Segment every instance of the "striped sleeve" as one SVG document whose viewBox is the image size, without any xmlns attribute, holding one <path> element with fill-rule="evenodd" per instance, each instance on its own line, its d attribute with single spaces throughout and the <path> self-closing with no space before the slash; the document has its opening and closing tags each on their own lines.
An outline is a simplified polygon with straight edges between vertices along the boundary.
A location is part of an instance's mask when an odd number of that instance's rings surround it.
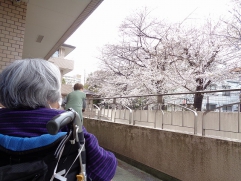
<svg viewBox="0 0 241 181">
<path fill-rule="evenodd" d="M 92 134 L 88 133 L 83 127 L 84 132 L 86 152 L 87 173 L 87 177 L 91 180 L 96 181 L 110 181 L 114 176 L 116 171 L 117 165 L 117 161 L 115 155 L 111 152 L 107 151 L 101 147 L 99 146 L 97 138 Z"/>
</svg>

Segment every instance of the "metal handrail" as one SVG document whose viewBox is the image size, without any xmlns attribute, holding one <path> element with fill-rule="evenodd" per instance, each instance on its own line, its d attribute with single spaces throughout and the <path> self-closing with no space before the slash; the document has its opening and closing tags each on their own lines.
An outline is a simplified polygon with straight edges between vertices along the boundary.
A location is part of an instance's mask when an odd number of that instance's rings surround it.
<svg viewBox="0 0 241 181">
<path fill-rule="evenodd" d="M 93 111 L 93 107 L 95 107 L 97 110 L 97 114 L 95 114 L 97 117 L 97 119 L 101 119 L 102 115 L 101 114 L 102 109 L 101 105 L 100 107 L 95 104 L 93 104 L 91 108 L 91 112 Z M 132 117 L 133 112 L 132 109 L 131 109 L 127 106 L 119 104 L 121 106 L 127 109 L 128 109 L 129 113 L 129 124 L 131 124 L 133 120 L 133 115 Z M 117 107 L 111 109 L 111 115 L 110 120 L 112 120 L 113 112 L 115 112 L 114 114 L 115 114 L 116 113 L 116 108 Z M 109 113 L 109 109 L 108 108 L 107 114 L 108 119 L 109 117 L 108 118 Z M 124 114 L 124 120 L 126 116 L 126 111 Z M 114 121 L 115 123 L 116 116 L 114 115 Z M 118 104 L 114 104 L 115 106 L 118 105 Z M 104 116 L 105 114 L 105 109 L 104 111 Z M 89 117 L 90 119 L 90 115 L 89 113 Z M 107 107 L 109 108 L 109 106 Z"/>
<path fill-rule="evenodd" d="M 148 109 L 151 104 L 156 104 L 152 102 L 153 103 L 146 104 L 142 106 L 138 107 L 142 109 L 140 110 L 143 110 L 143 107 L 147 107 L 147 122 L 149 122 L 149 109 Z M 153 127 L 156 128 L 157 122 L 157 116 L 156 115 L 158 111 L 158 108 L 155 113 L 155 119 L 154 123 L 153 121 L 154 125 Z M 164 115 L 164 114 L 163 110 L 160 109 L 160 110 L 162 113 L 162 120 Z M 140 121 L 137 122 L 142 122 L 141 111 L 140 113 Z M 135 125 L 135 121 L 136 122 L 133 118 L 133 125 Z M 163 120 L 162 122 L 162 130 L 163 128 Z M 156 106 L 160 106 L 157 104 L 152 107 Z M 152 108 L 151 109 L 152 111 Z"/>
<path fill-rule="evenodd" d="M 85 114 L 88 118 L 91 118 L 91 114 L 93 113 L 93 107 L 97 108 L 98 112 L 99 112 L 100 109 L 97 105 L 93 104 L 92 105 L 88 105 L 85 112 L 83 114 L 83 118 Z M 98 118 L 98 113 L 97 116 Z"/>
<path fill-rule="evenodd" d="M 109 114 L 109 104 L 106 106 L 108 106 L 107 111 L 107 115 L 106 112 L 105 105 L 100 105 L 100 120 L 101 118 L 102 117 L 112 120 L 110 119 L 112 118 L 108 116 Z M 102 113 L 102 111 L 103 109 L 104 111 L 104 113 Z M 103 108 L 104 106 L 104 109 Z"/>
<path fill-rule="evenodd" d="M 196 111 L 181 105 L 176 104 L 172 103 L 168 102 L 170 103 L 161 104 L 164 105 L 173 105 L 192 112 L 194 115 L 194 134 L 197 134 L 197 113 Z M 120 105 L 128 110 L 129 110 L 129 124 L 131 124 L 135 125 L 135 121 L 133 119 L 133 110 L 127 106 L 119 104 L 119 105 Z M 93 104 L 93 107 L 97 108 L 97 119 L 101 119 L 101 112 L 102 108 L 99 107 L 95 104 Z M 161 127 L 163 130 L 164 124 L 164 111 L 160 109 L 162 113 L 162 123 Z M 116 122 L 116 107 L 113 109 L 112 107 L 112 111 L 111 116 L 112 118 L 112 114 L 114 110 L 115 111 L 114 118 L 114 122 Z M 156 128 L 157 120 L 157 116 L 156 116 L 158 109 L 155 113 L 155 117 L 154 126 L 152 127 Z M 123 119 L 126 120 L 126 112 L 124 112 L 124 114 Z M 182 118 L 182 127 L 185 127 L 183 123 L 183 115 Z M 116 106 L 118 105 L 118 104 L 113 104 Z M 153 104 L 152 102 L 151 104 Z M 121 116 L 120 117 L 121 119 Z"/>
<path fill-rule="evenodd" d="M 100 107 L 99 107 L 95 104 L 93 104 L 93 108 L 94 107 L 98 109 L 97 119 L 100 119 Z"/>
<path fill-rule="evenodd" d="M 217 109 L 219 110 L 219 120 L 218 118 L 219 124 L 219 130 L 217 131 L 221 131 L 220 126 L 221 128 L 221 114 L 220 116 L 221 112 L 221 108 L 233 105 L 238 104 L 238 131 L 233 133 L 240 133 L 240 125 L 239 127 L 240 123 L 239 119 L 240 115 L 240 106 L 241 102 L 234 102 L 236 103 L 232 103 L 220 106 L 210 110 L 204 112 L 202 116 L 202 136 L 205 136 L 205 122 L 204 118 L 208 113 Z M 224 131 L 226 130 L 221 130 Z"/>
<path fill-rule="evenodd" d="M 196 111 L 181 105 L 176 104 L 172 103 L 166 103 L 164 104 L 168 104 L 180 107 L 183 109 L 185 109 L 192 112 L 194 115 L 194 134 L 197 134 L 197 116 L 198 116 Z M 182 116 L 182 127 L 183 125 L 183 114 Z M 164 118 L 163 121 L 164 123 Z M 171 119 L 173 119 L 172 117 Z"/>
<path fill-rule="evenodd" d="M 154 128 L 156 128 L 157 121 L 156 123 L 157 119 L 157 115 L 156 117 L 158 110 L 160 110 L 162 114 L 162 122 L 161 129 L 163 129 L 163 127 L 164 123 L 163 125 L 164 121 L 163 123 L 164 117 L 164 111 L 160 108 L 161 109 L 157 109 L 155 113 L 155 117 Z M 163 105 L 161 104 L 157 105 L 159 106 Z"/>
<path fill-rule="evenodd" d="M 120 105 L 124 107 L 129 110 L 129 124 L 131 124 L 133 120 L 133 115 L 132 117 L 133 112 L 132 109 L 131 109 L 127 106 L 119 104 Z M 115 111 L 114 118 L 114 123 L 116 119 L 116 106 L 114 110 Z M 126 112 L 124 114 L 124 120 L 127 120 L 125 118 Z M 117 103 L 114 105 L 119 105 Z M 121 113 L 120 112 L 120 114 L 121 114 Z"/>
<path fill-rule="evenodd" d="M 143 97 L 157 96 L 161 96 L 176 95 L 184 95 L 201 93 L 202 94 L 208 93 L 223 92 L 239 91 L 241 91 L 241 89 L 224 89 L 222 90 L 217 90 L 203 91 L 187 92 L 170 93 L 160 94 L 151 94 L 143 95 L 129 96 L 125 96 L 109 97 L 101 97 L 89 98 L 93 100 L 93 99 L 97 100 L 106 99 L 111 99 L 124 98 L 128 98 Z"/>
<path fill-rule="evenodd" d="M 98 109 L 90 114 L 90 115 L 96 118 L 95 114 L 100 119 L 104 119 L 101 114 L 105 114 L 111 121 L 116 122 L 118 118 L 118 122 L 123 120 L 123 123 L 135 125 L 140 123 L 141 124 L 155 128 L 161 129 L 165 129 L 165 125 L 169 125 L 171 129 L 174 126 L 181 127 L 174 130 L 183 130 L 183 128 L 189 128 L 194 129 L 194 134 L 196 135 L 199 129 L 201 135 L 205 135 L 205 130 L 209 130 L 209 128 L 204 125 L 208 123 L 205 119 L 208 113 L 214 110 L 219 110 L 219 117 L 215 124 L 219 121 L 219 126 L 218 130 L 216 127 L 210 129 L 211 130 L 223 131 L 230 132 L 236 132 L 236 126 L 235 128 L 231 125 L 226 124 L 222 123 L 222 108 L 230 105 L 239 104 L 236 106 L 232 106 L 232 111 L 237 111 L 237 107 L 240 112 L 240 102 L 237 102 L 229 104 L 230 100 L 234 100 L 233 98 L 228 100 L 226 105 L 221 106 L 205 112 L 199 115 L 197 111 L 187 106 L 190 104 L 183 104 L 180 102 L 174 102 L 169 99 L 174 97 L 169 96 L 168 101 L 163 97 L 169 95 L 173 95 L 202 93 L 225 92 L 236 91 L 240 91 L 241 89 L 226 89 L 224 90 L 206 91 L 194 92 L 182 93 L 160 94 L 152 95 L 132 96 L 105 98 L 89 98 L 92 99 L 102 99 L 105 104 L 105 109 L 92 104 L 90 107 L 93 109 L 94 107 Z M 190 117 L 188 113 L 186 115 L 185 111 L 191 111 L 195 118 Z M 167 112 L 159 106 L 165 105 L 168 109 Z M 237 132 L 240 133 L 240 120 L 238 124 Z M 200 116 L 200 126 L 200 130 L 198 127 L 198 116 Z M 179 117 L 175 117 L 175 112 L 178 111 L 183 111 L 176 114 Z M 155 97 L 146 97 L 149 96 L 155 96 L 158 98 L 156 100 L 152 99 Z M 151 104 L 158 107 L 154 108 L 150 107 L 150 103 Z M 223 97 L 219 98 L 219 95 L 217 98 L 222 100 L 221 105 L 223 102 Z M 235 100 L 240 99 L 240 97 L 235 96 Z M 235 114 L 239 120 L 240 116 L 239 114 Z M 170 112 L 171 117 L 165 115 Z M 148 111 L 143 111 L 144 106 Z M 113 99 L 113 103 L 107 103 L 112 101 L 109 99 Z M 127 103 L 125 106 L 120 103 Z M 127 101 L 121 99 L 125 99 L 128 98 L 129 99 Z M 171 109 L 169 109 L 169 105 L 171 105 Z M 120 112 L 116 111 L 120 108 Z M 156 112 L 152 110 L 157 109 Z M 119 99 L 117 104 L 117 98 Z M 167 101 L 164 105 L 164 101 Z M 129 119 L 127 117 L 129 113 Z M 221 134 L 219 133 L 213 133 L 216 134 Z M 121 105 L 120 107 L 116 105 Z M 235 121 L 235 126 L 237 123 Z M 207 103 L 209 103 L 210 99 L 209 100 Z M 135 111 L 136 110 L 141 110 L 139 111 Z M 168 117 L 168 121 L 166 120 Z M 177 120 L 173 119 L 177 118 Z"/>
</svg>

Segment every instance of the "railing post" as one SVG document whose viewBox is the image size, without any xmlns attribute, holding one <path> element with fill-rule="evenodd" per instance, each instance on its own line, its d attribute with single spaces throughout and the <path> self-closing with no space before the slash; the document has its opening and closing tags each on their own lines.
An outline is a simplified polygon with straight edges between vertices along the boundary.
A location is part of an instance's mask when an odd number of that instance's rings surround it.
<svg viewBox="0 0 241 181">
<path fill-rule="evenodd" d="M 95 112 L 95 116 L 98 118 L 96 119 L 100 119 L 100 111 L 101 111 L 100 107 L 96 106 L 98 105 L 93 104 L 93 108 L 95 106 L 97 109 L 97 116 L 96 114 L 96 110 Z"/>
<path fill-rule="evenodd" d="M 92 117 L 93 111 L 94 108 L 92 107 L 95 105 L 92 104 L 90 108 L 90 112 L 89 117 L 90 119 Z"/>
<path fill-rule="evenodd" d="M 203 113 L 202 120 L 202 136 L 205 136 L 205 123 L 204 116 L 205 118 L 205 113 Z"/>
<path fill-rule="evenodd" d="M 110 106 L 108 102 L 107 110 L 108 108 L 107 113 L 107 118 L 109 118 L 109 110 Z"/>
<path fill-rule="evenodd" d="M 183 108 L 182 109 L 182 127 L 184 124 L 184 119 Z"/>
<path fill-rule="evenodd" d="M 158 108 L 155 113 L 154 128 L 156 128 L 157 116 Z"/>
<path fill-rule="evenodd" d="M 113 117 L 113 122 L 115 122 L 116 118 L 116 106 L 117 108 L 116 103 L 116 98 L 113 98 L 113 102 L 114 108 L 112 108 L 112 113 L 111 113 Z M 114 110 L 114 114 L 113 116 L 113 112 Z"/>
<path fill-rule="evenodd" d="M 116 122 L 116 107 L 115 105 L 114 112 L 114 122 Z"/>
<path fill-rule="evenodd" d="M 90 99 L 89 102 L 90 107 L 91 111 L 90 109 L 90 113 L 89 117 L 92 117 L 94 105 L 93 104 L 93 99 Z"/>
<path fill-rule="evenodd" d="M 149 105 L 147 105 L 147 122 L 149 122 Z"/>
<path fill-rule="evenodd" d="M 113 105 L 111 105 L 111 113 L 110 118 L 111 116 L 111 121 L 113 121 L 113 112 L 114 108 L 113 110 Z"/>
<path fill-rule="evenodd" d="M 106 104 L 104 102 L 103 108 L 104 110 L 102 116 L 103 117 L 107 116 L 106 115 L 106 110 L 107 112 L 106 108 Z"/>
<path fill-rule="evenodd" d="M 101 119 L 101 115 L 102 107 L 100 106 L 99 110 L 98 108 L 98 112 L 97 116 L 99 120 Z"/>
<path fill-rule="evenodd" d="M 219 108 L 219 132 L 221 129 L 221 108 Z"/>
<path fill-rule="evenodd" d="M 141 113 L 143 109 L 142 106 L 140 110 L 139 109 L 140 121 L 142 121 L 142 118 Z"/>
<path fill-rule="evenodd" d="M 240 104 L 238 104 L 238 134 L 240 131 Z"/>
<path fill-rule="evenodd" d="M 193 115 L 195 116 L 194 121 L 194 134 L 197 135 L 197 115 Z"/>
<path fill-rule="evenodd" d="M 164 106 L 164 104 L 159 105 L 161 106 L 161 109 L 160 109 L 162 112 L 162 123 L 161 127 L 163 130 L 164 126 L 164 111 L 162 111 L 162 106 Z"/>
<path fill-rule="evenodd" d="M 171 111 L 171 125 L 173 125 L 173 111 Z M 175 105 L 175 104 L 174 103 L 174 105 Z"/>
<path fill-rule="evenodd" d="M 133 113 L 134 112 L 130 111 L 129 116 L 129 123 L 131 126 L 133 119 Z"/>
</svg>

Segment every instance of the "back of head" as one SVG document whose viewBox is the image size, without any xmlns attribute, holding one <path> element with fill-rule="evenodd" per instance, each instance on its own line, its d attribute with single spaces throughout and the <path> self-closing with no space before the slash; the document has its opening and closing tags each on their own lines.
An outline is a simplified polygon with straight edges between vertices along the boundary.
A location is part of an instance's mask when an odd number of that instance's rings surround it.
<svg viewBox="0 0 241 181">
<path fill-rule="evenodd" d="M 41 59 L 26 59 L 22 60 L 16 60 L 10 65 L 4 69 L 0 75 L 0 102 L 4 107 L 12 109 L 22 109 L 29 108 L 34 109 L 40 107 L 48 107 L 50 103 L 57 102 L 60 97 L 60 81 L 61 77 L 59 69 L 53 64 L 45 60 Z"/>
<path fill-rule="evenodd" d="M 76 83 L 74 86 L 74 90 L 78 90 L 83 89 L 83 85 L 79 83 Z"/>
</svg>

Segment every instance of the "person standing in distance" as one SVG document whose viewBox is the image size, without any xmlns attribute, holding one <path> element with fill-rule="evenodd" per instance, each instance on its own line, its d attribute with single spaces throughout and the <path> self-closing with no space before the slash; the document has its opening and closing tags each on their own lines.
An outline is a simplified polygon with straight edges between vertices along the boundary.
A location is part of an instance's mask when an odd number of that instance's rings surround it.
<svg viewBox="0 0 241 181">
<path fill-rule="evenodd" d="M 86 100 L 86 95 L 83 91 L 83 85 L 78 83 L 77 82 L 74 86 L 74 91 L 73 91 L 67 95 L 66 99 L 66 103 L 65 110 L 70 109 L 68 108 L 73 108 L 79 115 L 81 119 L 83 119 L 82 114 L 82 110 L 84 113 L 86 105 L 85 98 Z"/>
</svg>

